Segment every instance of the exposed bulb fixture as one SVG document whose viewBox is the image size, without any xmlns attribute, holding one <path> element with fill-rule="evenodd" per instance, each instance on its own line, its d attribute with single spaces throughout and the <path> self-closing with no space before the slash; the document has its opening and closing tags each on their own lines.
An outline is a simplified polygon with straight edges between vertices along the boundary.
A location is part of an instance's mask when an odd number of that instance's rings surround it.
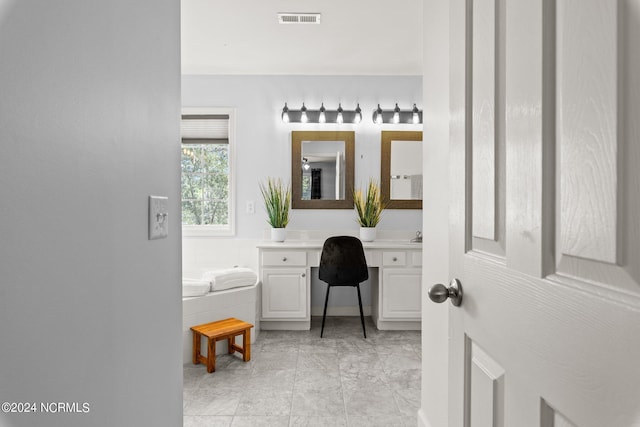
<svg viewBox="0 0 640 427">
<path fill-rule="evenodd" d="M 362 119 L 362 115 L 361 110 L 358 102 L 355 112 L 354 119 L 354 123 L 356 124 L 360 123 Z"/>
<path fill-rule="evenodd" d="M 325 111 L 326 111 L 324 106 L 322 102 L 319 112 L 319 120 L 318 118 L 319 123 L 326 123 L 326 116 Z"/>
<path fill-rule="evenodd" d="M 405 110 L 401 110 L 397 102 L 395 106 L 392 110 L 383 110 L 378 103 L 377 109 L 373 111 L 372 119 L 375 124 L 384 124 L 386 123 L 403 125 L 422 124 L 422 110 L 421 112 L 414 103 L 412 109 Z"/>
<path fill-rule="evenodd" d="M 343 109 L 340 102 L 337 109 L 327 109 L 322 102 L 319 109 L 308 109 L 303 102 L 301 109 L 289 109 L 287 103 L 285 103 L 281 116 L 283 123 L 306 123 L 327 124 L 325 125 L 346 123 L 351 124 L 357 124 L 361 122 L 362 118 L 362 112 L 359 106 L 354 110 Z"/>
<path fill-rule="evenodd" d="M 283 122 L 285 123 L 289 123 L 290 120 L 289 115 L 289 110 L 287 106 L 287 104 L 285 101 L 285 105 L 282 111 L 282 113 L 281 117 Z"/>
<path fill-rule="evenodd" d="M 374 120 L 376 124 L 382 124 L 383 122 L 383 112 L 380 106 L 380 104 L 378 104 L 378 107 L 376 111 L 375 110 Z"/>
<path fill-rule="evenodd" d="M 398 124 L 400 121 L 400 109 L 397 103 L 396 104 L 394 110 L 393 116 L 393 120 L 392 118 L 394 124 Z"/>
</svg>

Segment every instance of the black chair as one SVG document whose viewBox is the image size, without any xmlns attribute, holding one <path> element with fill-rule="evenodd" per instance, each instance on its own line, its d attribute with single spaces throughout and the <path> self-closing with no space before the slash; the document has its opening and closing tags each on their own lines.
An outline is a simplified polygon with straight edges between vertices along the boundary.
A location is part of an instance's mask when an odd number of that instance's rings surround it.
<svg viewBox="0 0 640 427">
<path fill-rule="evenodd" d="M 327 283 L 327 288 L 322 322 L 321 337 L 322 339 L 326 316 L 329 293 L 332 286 L 351 286 L 357 288 L 361 321 L 364 335 L 366 339 L 366 332 L 359 284 L 369 278 L 368 270 L 362 243 L 358 238 L 350 236 L 337 236 L 328 238 L 324 243 L 319 266 L 319 279 Z"/>
</svg>

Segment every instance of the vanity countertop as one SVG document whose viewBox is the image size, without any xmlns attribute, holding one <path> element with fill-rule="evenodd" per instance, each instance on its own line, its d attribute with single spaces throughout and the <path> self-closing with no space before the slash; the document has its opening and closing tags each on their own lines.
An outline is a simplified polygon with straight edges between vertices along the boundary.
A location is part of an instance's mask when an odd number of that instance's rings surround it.
<svg viewBox="0 0 640 427">
<path fill-rule="evenodd" d="M 324 243 L 324 240 L 295 240 L 291 239 L 283 242 L 263 241 L 257 244 L 257 248 L 266 249 L 321 249 Z M 400 240 L 386 240 L 380 239 L 370 242 L 363 242 L 364 249 L 422 249 L 422 243 L 418 243 Z"/>
</svg>

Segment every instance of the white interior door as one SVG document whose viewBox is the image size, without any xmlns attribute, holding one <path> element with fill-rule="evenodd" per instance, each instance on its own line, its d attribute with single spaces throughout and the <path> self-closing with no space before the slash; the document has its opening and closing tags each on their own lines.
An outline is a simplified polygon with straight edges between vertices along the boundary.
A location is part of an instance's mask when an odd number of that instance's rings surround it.
<svg viewBox="0 0 640 427">
<path fill-rule="evenodd" d="M 450 275 L 463 283 L 464 295 L 461 307 L 449 305 L 449 427 L 517 426 L 639 427 L 640 421 L 640 1 L 628 0 L 450 0 L 450 190 L 451 194 Z"/>
<path fill-rule="evenodd" d="M 340 201 L 343 197 L 343 193 L 341 185 L 342 177 L 342 171 L 341 164 L 342 166 L 341 152 L 337 150 L 336 155 L 336 161 L 335 168 L 336 172 L 335 187 L 335 199 Z"/>
</svg>

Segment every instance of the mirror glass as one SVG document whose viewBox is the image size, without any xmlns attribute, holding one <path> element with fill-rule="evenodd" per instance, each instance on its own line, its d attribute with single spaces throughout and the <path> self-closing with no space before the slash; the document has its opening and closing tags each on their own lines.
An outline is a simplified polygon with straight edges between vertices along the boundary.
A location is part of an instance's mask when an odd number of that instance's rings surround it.
<svg viewBox="0 0 640 427">
<path fill-rule="evenodd" d="M 421 209 L 422 205 L 422 132 L 406 131 L 383 131 L 381 142 L 381 189 L 383 198 L 389 201 L 388 208 L 401 209 Z"/>
<path fill-rule="evenodd" d="M 292 208 L 300 209 L 352 208 L 353 174 L 354 132 L 314 131 L 292 131 Z"/>
<path fill-rule="evenodd" d="M 345 196 L 345 184 L 344 180 L 345 164 L 345 145 L 344 141 L 302 141 L 301 165 L 302 169 L 302 183 L 301 181 L 302 200 L 310 200 L 314 199 L 327 200 L 344 200 Z"/>
</svg>

